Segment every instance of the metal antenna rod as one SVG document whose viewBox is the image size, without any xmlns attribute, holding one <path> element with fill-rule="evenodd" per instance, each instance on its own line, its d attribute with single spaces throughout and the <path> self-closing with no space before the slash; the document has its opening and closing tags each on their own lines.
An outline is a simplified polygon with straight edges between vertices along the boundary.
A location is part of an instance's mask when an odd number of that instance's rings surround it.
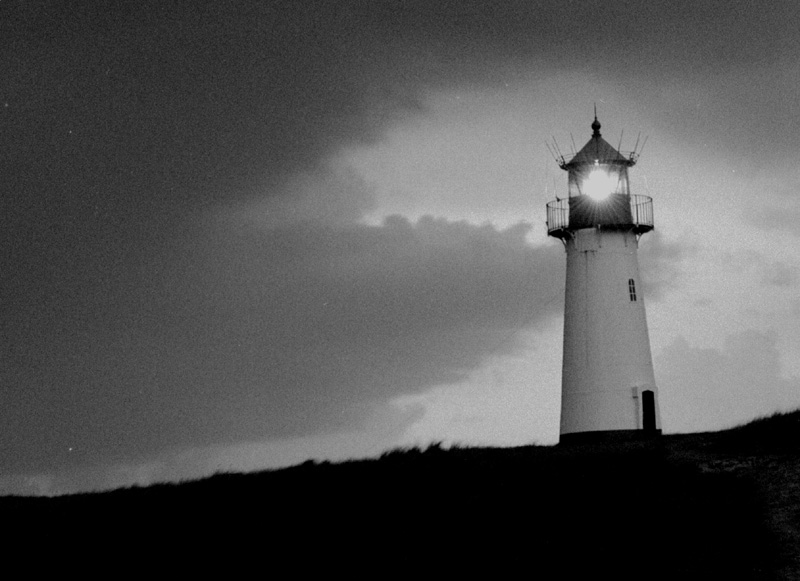
<svg viewBox="0 0 800 581">
<path fill-rule="evenodd" d="M 562 153 L 555 137 L 553 135 L 553 139 L 556 150 L 558 153 L 560 158 L 563 158 L 563 154 Z"/>
<path fill-rule="evenodd" d="M 641 155 L 641 153 L 643 150 L 646 144 L 649 137 L 650 136 L 646 136 L 643 143 L 642 142 L 642 147 L 640 151 L 639 150 L 639 155 Z"/>
<path fill-rule="evenodd" d="M 552 147 L 550 146 L 549 142 L 545 141 L 545 144 L 548 150 L 553 158 L 556 162 L 559 162 L 559 159 Z"/>
</svg>

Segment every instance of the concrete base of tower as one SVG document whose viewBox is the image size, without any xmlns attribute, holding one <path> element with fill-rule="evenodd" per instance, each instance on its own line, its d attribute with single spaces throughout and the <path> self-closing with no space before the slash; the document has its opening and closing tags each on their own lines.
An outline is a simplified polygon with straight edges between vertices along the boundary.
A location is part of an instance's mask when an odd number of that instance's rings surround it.
<svg viewBox="0 0 800 581">
<path fill-rule="evenodd" d="M 564 434 L 560 435 L 559 445 L 577 445 L 586 444 L 626 442 L 651 440 L 660 437 L 662 433 L 661 429 L 653 430 L 638 430 L 610 430 L 579 432 Z"/>
</svg>

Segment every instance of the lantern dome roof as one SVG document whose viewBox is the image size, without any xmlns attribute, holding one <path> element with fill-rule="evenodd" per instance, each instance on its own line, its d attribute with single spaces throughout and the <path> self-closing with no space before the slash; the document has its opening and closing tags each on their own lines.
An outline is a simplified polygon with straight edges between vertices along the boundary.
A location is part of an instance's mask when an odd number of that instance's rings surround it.
<svg viewBox="0 0 800 581">
<path fill-rule="evenodd" d="M 635 161 L 633 157 L 627 158 L 605 140 L 602 137 L 600 131 L 601 126 L 596 116 L 591 126 L 593 132 L 592 137 L 581 150 L 577 153 L 566 163 L 562 166 L 566 171 L 579 166 L 598 163 L 603 164 L 618 164 L 630 166 L 634 165 Z"/>
</svg>

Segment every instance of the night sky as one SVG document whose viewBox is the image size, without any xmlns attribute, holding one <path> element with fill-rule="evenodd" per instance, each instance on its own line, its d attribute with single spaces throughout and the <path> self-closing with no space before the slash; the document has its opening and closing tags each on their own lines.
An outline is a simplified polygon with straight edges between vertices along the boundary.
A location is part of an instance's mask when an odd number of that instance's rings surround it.
<svg viewBox="0 0 800 581">
<path fill-rule="evenodd" d="M 553 444 L 558 436 L 565 257 L 561 243 L 546 236 L 545 202 L 566 194 L 566 178 L 544 146 L 555 138 L 565 154 L 588 141 L 595 103 L 605 139 L 627 151 L 648 139 L 631 177 L 631 192 L 653 196 L 656 230 L 642 239 L 639 255 L 665 433 L 716 429 L 800 404 L 800 8 L 795 0 L 702 2 L 434 1 L 244 2 L 89 2 L 9 1 L 0 3 L 0 234 L 3 246 L 0 281 L 0 493 L 50 494 L 203 476 L 219 470 L 251 470 L 303 461 L 376 455 L 392 447 L 433 442 L 500 445 Z"/>
</svg>

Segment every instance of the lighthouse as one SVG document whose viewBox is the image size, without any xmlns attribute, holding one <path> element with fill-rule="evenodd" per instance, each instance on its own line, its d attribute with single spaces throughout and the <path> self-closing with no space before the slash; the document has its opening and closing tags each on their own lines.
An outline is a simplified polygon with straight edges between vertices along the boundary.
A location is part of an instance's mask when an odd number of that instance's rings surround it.
<svg viewBox="0 0 800 581">
<path fill-rule="evenodd" d="M 661 433 L 660 415 L 637 255 L 639 238 L 654 228 L 652 200 L 649 196 L 630 194 L 628 172 L 638 159 L 636 151 L 624 155 L 601 137 L 601 126 L 595 114 L 591 139 L 573 156 L 556 155 L 559 166 L 568 173 L 568 197 L 549 202 L 546 207 L 548 234 L 561 240 L 566 252 L 566 272 L 560 441 L 564 443 L 602 439 L 650 437 Z"/>
</svg>

